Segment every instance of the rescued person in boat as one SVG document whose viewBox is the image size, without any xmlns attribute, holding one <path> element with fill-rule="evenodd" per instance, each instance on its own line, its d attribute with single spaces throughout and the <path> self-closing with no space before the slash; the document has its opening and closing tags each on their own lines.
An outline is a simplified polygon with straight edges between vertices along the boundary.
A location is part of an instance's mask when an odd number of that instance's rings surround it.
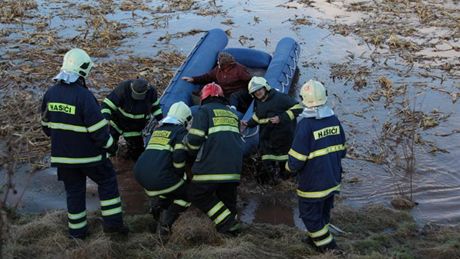
<svg viewBox="0 0 460 259">
<path fill-rule="evenodd" d="M 262 184 L 277 184 L 281 178 L 285 178 L 285 163 L 288 158 L 287 154 L 291 145 L 296 125 L 296 118 L 302 111 L 302 106 L 293 98 L 283 93 L 278 92 L 269 85 L 265 78 L 261 77 L 253 77 L 249 83 L 248 88 L 248 92 L 255 98 L 254 113 L 249 121 L 241 121 L 241 130 L 244 131 L 246 127 L 252 128 L 258 125 L 260 126 L 259 139 L 259 151 L 262 157 L 263 170 L 257 173 L 256 180 Z"/>
<path fill-rule="evenodd" d="M 230 105 L 235 107 L 239 111 L 243 113 L 246 111 L 251 103 L 252 99 L 247 90 L 247 85 L 251 78 L 250 74 L 244 66 L 236 62 L 234 58 L 231 54 L 224 52 L 220 52 L 217 61 L 217 66 L 210 71 L 202 75 L 191 77 L 186 76 L 181 78 L 184 80 L 191 83 L 204 85 L 208 83 L 215 82 L 222 87 L 225 96 L 229 101 Z"/>
<path fill-rule="evenodd" d="M 187 186 L 185 170 L 188 159 L 188 153 L 182 141 L 187 132 L 187 128 L 192 116 L 190 108 L 183 102 L 177 102 L 171 106 L 166 117 L 160 121 L 159 127 L 154 130 L 145 150 L 137 161 L 134 167 L 134 175 L 139 184 L 144 188 L 146 193 L 151 200 L 151 210 L 154 220 L 151 230 L 155 233 L 159 225 L 160 236 L 164 239 L 168 237 L 172 226 L 175 221 L 186 208 L 191 204 L 187 201 L 186 194 L 186 190 Z"/>
<path fill-rule="evenodd" d="M 340 122 L 331 108 L 326 105 L 327 98 L 325 87 L 318 81 L 310 80 L 302 86 L 300 96 L 305 107 L 299 116 L 300 120 L 298 124 L 292 146 L 288 153 L 287 171 L 297 173 L 298 183 L 297 196 L 298 194 L 300 216 L 307 229 L 307 237 L 303 239 L 322 253 L 331 250 L 339 251 L 332 235 L 329 230 L 330 212 L 333 207 L 334 195 L 339 192 L 342 172 L 341 159 L 346 156 L 345 135 Z"/>
<path fill-rule="evenodd" d="M 156 89 L 152 86 L 144 79 L 137 79 L 133 80 L 127 80 L 120 83 L 103 101 L 101 110 L 106 120 L 110 121 L 110 132 L 118 148 L 118 137 L 123 136 L 126 140 L 128 149 L 127 156 L 133 160 L 136 160 L 144 150 L 144 144 L 142 134 L 144 128 L 153 116 L 159 122 L 163 117 L 162 111 L 160 107 L 158 95 Z"/>
</svg>

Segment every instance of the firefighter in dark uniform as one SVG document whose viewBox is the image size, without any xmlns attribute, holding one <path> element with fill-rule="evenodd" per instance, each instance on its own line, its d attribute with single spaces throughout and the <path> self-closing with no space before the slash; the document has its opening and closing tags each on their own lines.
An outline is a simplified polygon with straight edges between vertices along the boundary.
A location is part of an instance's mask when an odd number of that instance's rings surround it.
<svg viewBox="0 0 460 259">
<path fill-rule="evenodd" d="M 308 231 L 309 243 L 314 245 L 319 251 L 336 250 L 337 246 L 329 230 L 330 213 L 334 200 L 334 194 L 339 193 L 342 171 L 341 159 L 345 157 L 346 151 L 344 131 L 339 120 L 334 114 L 333 110 L 326 105 L 326 90 L 320 82 L 311 80 L 301 87 L 302 104 L 306 107 L 300 117 L 293 143 L 289 153 L 289 157 L 286 170 L 298 173 L 298 185 L 297 194 L 299 198 L 299 205 L 300 217 L 303 221 Z"/>
<path fill-rule="evenodd" d="M 302 112 L 302 106 L 293 98 L 270 87 L 267 81 L 262 77 L 253 77 L 248 85 L 249 93 L 254 96 L 255 100 L 253 117 L 248 121 L 242 121 L 242 131 L 246 126 L 251 128 L 260 125 L 259 138 L 259 150 L 262 157 L 263 171 L 257 173 L 256 179 L 261 183 L 275 183 L 279 181 L 279 177 L 284 175 L 284 165 L 288 158 L 287 154 L 291 145 L 296 125 L 296 117 Z"/>
<path fill-rule="evenodd" d="M 192 181 L 189 187 L 189 197 L 193 205 L 205 213 L 214 223 L 219 232 L 233 235 L 238 233 L 240 226 L 236 218 L 237 214 L 236 202 L 237 198 L 237 185 L 239 184 L 242 167 L 243 151 L 243 142 L 239 129 L 239 119 L 228 106 L 221 87 L 213 82 L 203 87 L 200 98 L 202 104 L 194 115 L 192 126 L 184 140 L 185 145 L 195 159 L 192 169 Z"/>
<path fill-rule="evenodd" d="M 145 79 L 137 79 L 135 80 L 126 80 L 119 84 L 104 100 L 102 104 L 102 112 L 104 116 L 110 123 L 110 130 L 115 142 L 118 143 L 118 140 L 121 135 L 126 139 L 128 150 L 128 154 L 131 159 L 136 160 L 144 150 L 144 144 L 142 134 L 143 130 L 152 116 L 159 122 L 163 117 L 158 98 L 156 89 L 150 85 Z"/>
<path fill-rule="evenodd" d="M 160 233 L 163 237 L 169 233 L 172 225 L 179 216 L 190 204 L 186 198 L 185 168 L 187 157 L 187 151 L 182 141 L 187 133 L 187 126 L 192 117 L 190 109 L 184 102 L 178 102 L 173 104 L 170 108 L 167 116 L 160 122 L 160 126 L 154 130 L 146 148 L 136 163 L 134 169 L 135 178 L 145 189 L 146 193 L 151 200 L 151 211 L 155 221 L 160 223 Z"/>
<path fill-rule="evenodd" d="M 101 205 L 104 231 L 109 233 L 116 232 L 127 235 L 128 229 L 123 225 L 121 200 L 119 195 L 116 176 L 111 162 L 107 157 L 107 152 L 114 152 L 114 142 L 109 132 L 108 122 L 103 118 L 97 100 L 87 87 L 85 81 L 93 65 L 92 61 L 85 51 L 75 48 L 65 54 L 61 71 L 54 79 L 57 83 L 48 89 L 44 96 L 41 108 L 42 116 L 42 124 L 45 134 L 51 137 L 51 166 L 57 167 L 58 179 L 64 182 L 67 197 L 68 217 L 68 224 L 70 237 L 83 239 L 87 235 L 86 190 L 86 176 L 98 184 L 98 189 Z"/>
</svg>

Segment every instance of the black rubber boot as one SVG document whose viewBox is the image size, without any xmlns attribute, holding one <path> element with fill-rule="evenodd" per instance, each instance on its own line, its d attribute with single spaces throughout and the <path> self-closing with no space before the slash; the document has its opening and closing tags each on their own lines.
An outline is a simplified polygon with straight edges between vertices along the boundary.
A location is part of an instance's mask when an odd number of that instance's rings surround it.
<svg viewBox="0 0 460 259">
<path fill-rule="evenodd" d="M 182 208 L 179 208 L 173 204 L 167 210 L 163 210 L 161 213 L 159 221 L 159 228 L 160 226 L 159 233 L 162 240 L 167 240 L 171 232 L 171 228 L 175 221 L 176 221 L 180 214 L 183 210 Z"/>
<path fill-rule="evenodd" d="M 322 253 L 331 252 L 334 254 L 338 255 L 342 255 L 344 253 L 337 245 L 335 241 L 336 240 L 332 240 L 329 244 L 322 246 L 317 247 L 317 250 Z"/>
<path fill-rule="evenodd" d="M 129 228 L 127 226 L 123 225 L 119 226 L 103 226 L 103 232 L 107 234 L 118 234 L 122 236 L 127 236 L 129 232 Z"/>
<path fill-rule="evenodd" d="M 301 237 L 301 241 L 306 244 L 307 244 L 315 248 L 317 248 L 316 245 L 315 246 L 313 239 L 309 236 L 307 236 L 302 238 Z"/>
<path fill-rule="evenodd" d="M 152 199 L 150 205 L 150 211 L 149 211 L 153 218 L 153 222 L 149 225 L 149 228 L 152 233 L 156 233 L 160 219 L 160 216 L 163 210 L 160 205 L 159 200 L 157 197 L 156 199 Z"/>
<path fill-rule="evenodd" d="M 224 222 L 217 226 L 217 230 L 218 232 L 232 237 L 236 237 L 241 231 L 241 225 L 238 220 L 235 219 L 235 216 L 231 215 L 224 221 Z"/>
<path fill-rule="evenodd" d="M 260 169 L 262 170 L 258 170 L 255 177 L 257 182 L 262 185 L 269 184 L 273 185 L 275 184 L 274 175 L 276 174 L 276 170 L 275 166 L 272 161 L 263 161 L 262 164 L 263 165 Z"/>
</svg>

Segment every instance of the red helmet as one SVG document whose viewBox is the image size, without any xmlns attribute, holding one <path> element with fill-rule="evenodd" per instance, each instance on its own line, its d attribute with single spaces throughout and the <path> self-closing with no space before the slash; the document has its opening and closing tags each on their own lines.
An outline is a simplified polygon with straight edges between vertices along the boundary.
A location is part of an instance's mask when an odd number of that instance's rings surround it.
<svg viewBox="0 0 460 259">
<path fill-rule="evenodd" d="M 208 84 L 207 84 L 202 88 L 201 92 L 200 101 L 202 101 L 209 97 L 224 97 L 223 91 L 221 87 L 217 84 L 213 82 Z"/>
</svg>

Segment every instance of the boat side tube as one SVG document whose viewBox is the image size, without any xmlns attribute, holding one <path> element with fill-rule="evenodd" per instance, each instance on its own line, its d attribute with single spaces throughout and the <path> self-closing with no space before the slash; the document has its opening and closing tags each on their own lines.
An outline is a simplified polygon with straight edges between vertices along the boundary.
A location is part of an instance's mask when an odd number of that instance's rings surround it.
<svg viewBox="0 0 460 259">
<path fill-rule="evenodd" d="M 205 73 L 212 69 L 216 64 L 216 59 L 219 52 L 224 49 L 228 42 L 228 38 L 225 32 L 220 29 L 212 29 L 203 36 L 195 46 L 184 62 L 179 68 L 160 99 L 160 103 L 163 113 L 167 114 L 171 105 L 181 100 L 191 107 L 193 105 L 192 98 L 192 92 L 198 91 L 200 86 L 185 81 L 181 79 L 184 76 L 197 76 Z"/>
<path fill-rule="evenodd" d="M 272 57 L 271 55 L 263 51 L 247 48 L 227 48 L 222 51 L 227 52 L 233 56 L 237 62 L 249 68 L 263 69 L 267 69 L 271 61 Z"/>
<path fill-rule="evenodd" d="M 286 37 L 286 38 L 281 39 L 277 45 L 272 61 L 269 66 L 265 74 L 265 78 L 271 86 L 275 88 L 279 91 L 287 94 L 292 83 L 295 73 L 300 53 L 300 46 L 294 39 Z"/>
</svg>

